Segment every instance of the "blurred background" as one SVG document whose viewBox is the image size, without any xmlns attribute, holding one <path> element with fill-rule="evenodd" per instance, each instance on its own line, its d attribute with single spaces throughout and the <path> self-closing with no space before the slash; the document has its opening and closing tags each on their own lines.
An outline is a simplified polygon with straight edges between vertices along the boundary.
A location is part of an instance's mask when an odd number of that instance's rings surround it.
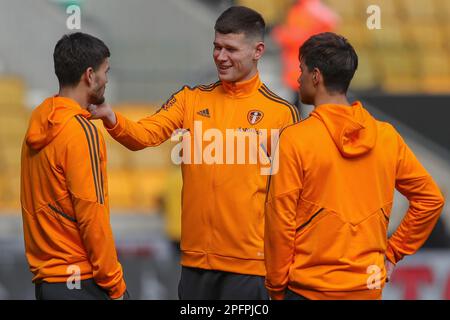
<svg viewBox="0 0 450 320">
<path fill-rule="evenodd" d="M 0 0 L 0 299 L 34 299 L 34 290 L 24 253 L 19 194 L 20 166 L 20 150 L 31 110 L 47 97 L 59 91 L 52 58 L 55 44 L 63 34 L 78 31 L 89 33 L 101 38 L 111 49 L 111 69 L 106 98 L 114 108 L 134 120 L 153 114 L 168 97 L 185 85 L 209 84 L 217 80 L 212 54 L 215 21 L 222 11 L 232 5 L 244 5 L 255 9 L 263 15 L 267 24 L 266 53 L 260 64 L 261 78 L 272 90 L 293 103 L 297 103 L 298 48 L 310 35 L 325 31 L 334 31 L 347 37 L 359 54 L 359 67 L 349 93 L 350 98 L 360 100 L 377 119 L 391 122 L 403 136 L 417 156 L 434 178 L 448 200 L 450 187 L 450 41 L 450 0 L 180 0 Z M 100 123 L 96 123 L 106 139 L 108 155 L 108 174 L 112 224 L 118 252 L 130 292 L 135 299 L 176 299 L 179 274 L 180 192 L 182 187 L 180 168 L 171 164 L 170 151 L 173 146 L 170 141 L 158 147 L 132 153 L 110 138 Z M 450 210 L 447 204 L 431 237 L 417 254 L 400 262 L 384 294 L 384 299 L 450 299 Z M 397 227 L 407 209 L 407 202 L 397 193 L 390 226 L 390 233 Z M 72 5 L 80 7 L 80 30 L 68 30 L 73 12 L 66 9 Z M 307 118 L 312 106 L 300 106 L 302 116 Z"/>
</svg>

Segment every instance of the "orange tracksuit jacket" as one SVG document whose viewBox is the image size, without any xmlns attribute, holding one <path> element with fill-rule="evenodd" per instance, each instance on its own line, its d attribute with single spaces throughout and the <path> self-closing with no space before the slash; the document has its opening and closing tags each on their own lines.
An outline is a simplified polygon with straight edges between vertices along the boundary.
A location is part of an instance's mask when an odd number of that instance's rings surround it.
<svg viewBox="0 0 450 320">
<path fill-rule="evenodd" d="M 321 105 L 314 110 L 309 118 L 284 130 L 279 141 L 279 166 L 279 172 L 271 177 L 266 207 L 265 252 L 267 273 L 266 285 L 273 299 L 282 299 L 287 288 L 309 299 L 380 299 L 386 276 L 384 264 L 385 256 L 395 264 L 406 255 L 414 254 L 429 236 L 442 210 L 444 199 L 435 183 L 391 124 L 375 120 L 357 101 L 351 107 L 339 105 Z M 392 206 L 395 188 L 409 200 L 410 206 L 401 224 L 393 235 L 387 240 L 388 224 Z"/>
<path fill-rule="evenodd" d="M 259 174 L 262 164 L 208 164 L 204 162 L 200 164 L 182 164 L 183 183 L 182 198 L 181 262 L 183 266 L 253 275 L 265 275 L 263 242 L 264 222 L 264 203 L 266 194 L 267 176 Z M 251 135 L 261 129 L 280 129 L 299 120 L 296 108 L 269 91 L 256 75 L 247 81 L 233 84 L 220 81 L 208 86 L 185 87 L 171 97 L 156 114 L 143 119 L 136 123 L 127 119 L 118 113 L 116 126 L 108 130 L 112 137 L 131 150 L 137 150 L 150 146 L 156 146 L 169 138 L 175 130 L 181 128 L 193 134 L 195 121 L 200 121 L 203 131 L 213 128 L 220 131 L 225 138 L 226 130 L 232 128 L 233 132 Z M 203 142 L 201 150 L 206 151 L 210 143 Z"/>
<path fill-rule="evenodd" d="M 71 99 L 60 97 L 50 97 L 33 111 L 22 149 L 21 166 L 21 201 L 26 255 L 31 271 L 34 275 L 33 281 L 64 282 L 78 270 L 80 271 L 80 280 L 94 278 L 95 282 L 109 293 L 111 298 L 119 298 L 126 290 L 122 268 L 118 261 L 109 219 L 108 193 L 106 175 L 106 150 L 102 135 L 87 118 L 91 115 Z"/>
</svg>

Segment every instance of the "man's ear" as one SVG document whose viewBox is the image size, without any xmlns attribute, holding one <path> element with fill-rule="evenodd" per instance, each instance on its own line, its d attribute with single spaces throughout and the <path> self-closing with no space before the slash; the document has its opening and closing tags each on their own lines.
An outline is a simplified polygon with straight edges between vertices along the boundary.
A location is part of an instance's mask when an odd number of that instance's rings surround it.
<svg viewBox="0 0 450 320">
<path fill-rule="evenodd" d="M 90 86 L 94 83 L 95 79 L 95 76 L 94 71 L 92 67 L 88 67 L 90 68 L 87 68 L 83 75 L 84 79 L 86 82 L 88 86 Z"/>
<path fill-rule="evenodd" d="M 314 86 L 317 86 L 322 80 L 322 76 L 320 70 L 318 68 L 314 68 L 312 72 L 312 79 Z"/>
<path fill-rule="evenodd" d="M 256 45 L 255 49 L 254 60 L 259 60 L 263 55 L 265 51 L 265 46 L 264 42 L 258 42 Z"/>
</svg>

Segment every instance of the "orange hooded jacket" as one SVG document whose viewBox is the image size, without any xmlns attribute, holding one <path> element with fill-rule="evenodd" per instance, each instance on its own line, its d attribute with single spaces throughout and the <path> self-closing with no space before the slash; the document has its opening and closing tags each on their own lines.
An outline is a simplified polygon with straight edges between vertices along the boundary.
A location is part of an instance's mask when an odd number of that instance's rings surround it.
<svg viewBox="0 0 450 320">
<path fill-rule="evenodd" d="M 121 265 L 118 261 L 109 219 L 108 194 L 106 176 L 106 150 L 102 135 L 87 118 L 91 115 L 71 99 L 59 97 L 50 97 L 33 111 L 22 149 L 21 166 L 21 202 L 26 256 L 31 270 L 34 275 L 33 282 L 43 281 L 50 282 L 64 282 L 79 272 L 80 280 L 93 278 L 97 284 L 107 291 L 111 298 L 117 298 L 123 295 L 126 289 Z"/>
<path fill-rule="evenodd" d="M 339 105 L 321 105 L 314 110 L 309 118 L 284 130 L 279 141 L 279 171 L 271 178 L 266 208 L 265 252 L 267 273 L 266 284 L 273 299 L 282 299 L 286 288 L 309 299 L 380 299 L 386 276 L 384 262 L 386 257 L 395 264 L 406 255 L 414 254 L 429 236 L 442 210 L 444 199 L 435 183 L 391 124 L 375 120 L 358 102 L 351 107 Z M 409 199 L 410 207 L 397 231 L 387 240 L 387 233 L 395 188 Z"/>
</svg>

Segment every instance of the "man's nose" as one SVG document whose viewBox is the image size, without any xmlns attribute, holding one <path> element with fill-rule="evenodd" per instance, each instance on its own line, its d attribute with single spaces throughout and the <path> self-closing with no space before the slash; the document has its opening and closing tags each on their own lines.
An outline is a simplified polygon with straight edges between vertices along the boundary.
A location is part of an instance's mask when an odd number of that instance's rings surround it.
<svg viewBox="0 0 450 320">
<path fill-rule="evenodd" d="M 217 55 L 217 60 L 224 61 L 228 60 L 227 59 L 226 53 L 224 49 L 222 49 L 221 51 L 220 49 L 218 56 Z"/>
</svg>

